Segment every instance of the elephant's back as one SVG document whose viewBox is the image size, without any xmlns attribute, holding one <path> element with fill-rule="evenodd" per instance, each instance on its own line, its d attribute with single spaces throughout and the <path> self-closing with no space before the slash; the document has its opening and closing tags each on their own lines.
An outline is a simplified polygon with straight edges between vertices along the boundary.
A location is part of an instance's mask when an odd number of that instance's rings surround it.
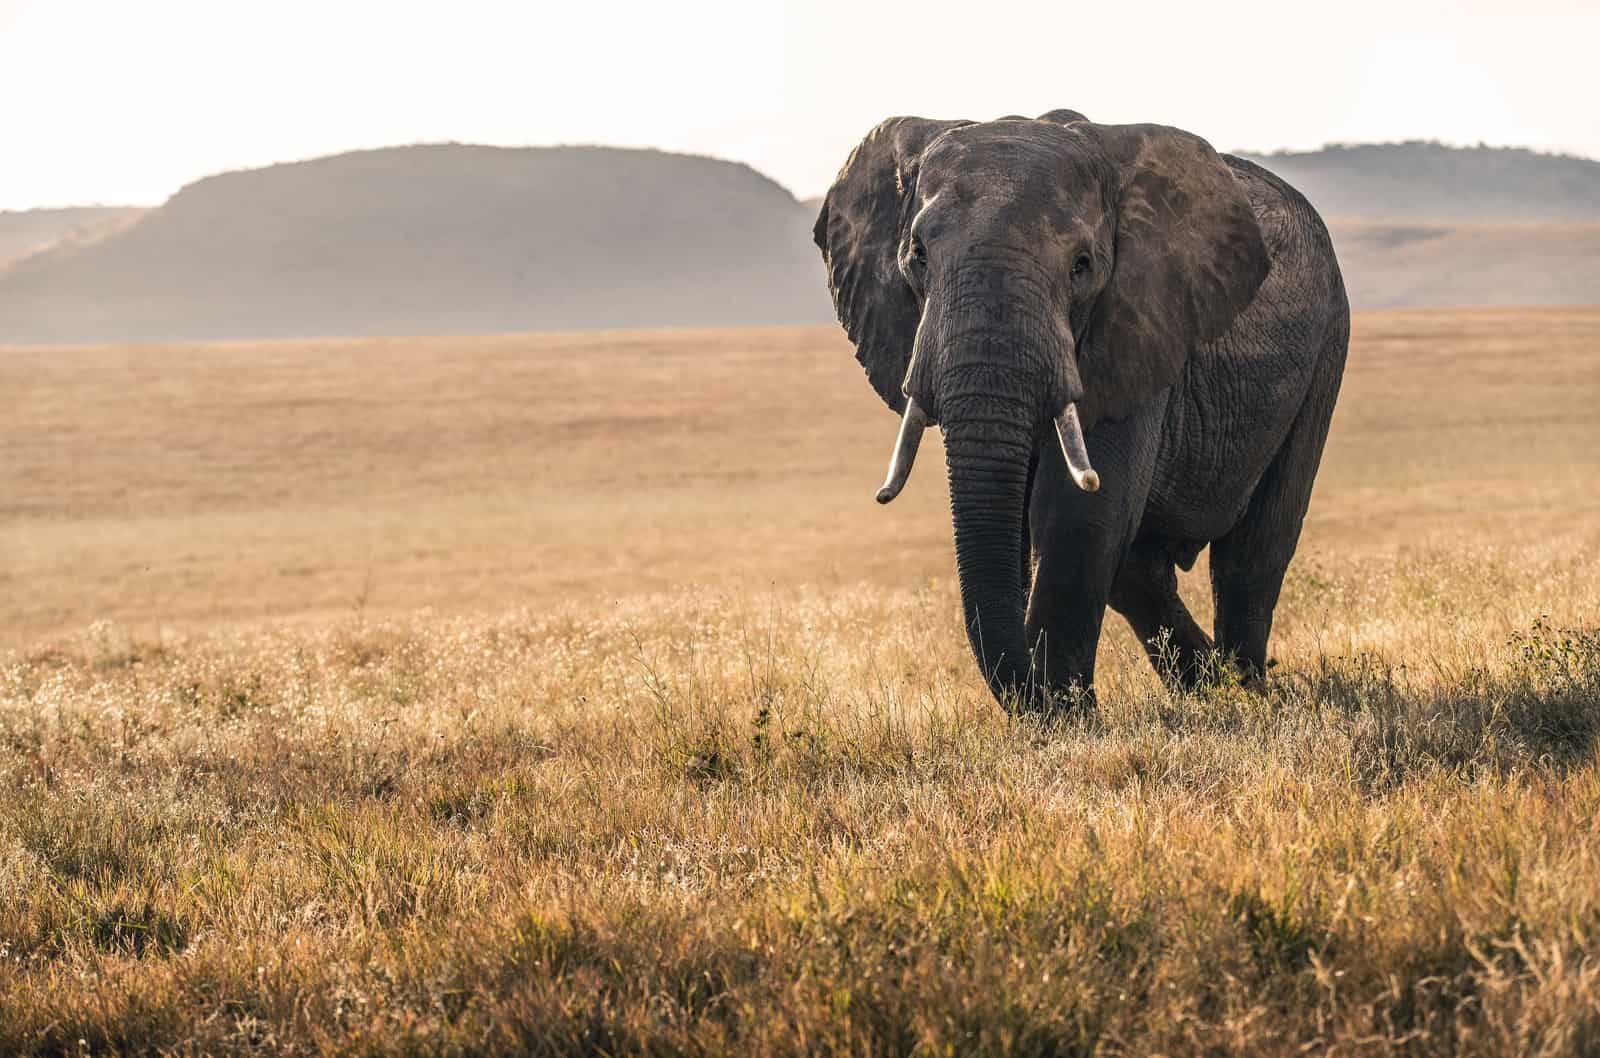
<svg viewBox="0 0 1600 1058">
<path fill-rule="evenodd" d="M 1332 355 L 1340 359 L 1335 374 L 1341 373 L 1350 319 L 1349 304 L 1333 241 L 1321 216 L 1302 194 L 1282 178 L 1249 160 L 1224 156 L 1247 194 L 1259 223 L 1270 260 L 1269 271 L 1255 297 L 1220 339 L 1198 350 L 1193 362 L 1224 376 L 1240 372 L 1256 380 L 1279 379 L 1272 396 L 1297 408 L 1301 400 L 1281 387 L 1303 392 L 1325 358 Z"/>
<path fill-rule="evenodd" d="M 1328 228 L 1314 206 L 1293 186 L 1273 172 L 1249 160 L 1230 155 L 1222 156 L 1244 189 L 1256 215 L 1273 266 L 1261 291 L 1271 296 L 1294 293 L 1294 300 L 1310 313 L 1334 323 L 1339 318 L 1348 319 L 1348 303 L 1335 249 Z M 1278 273 L 1278 283 L 1272 283 L 1272 272 Z"/>
</svg>

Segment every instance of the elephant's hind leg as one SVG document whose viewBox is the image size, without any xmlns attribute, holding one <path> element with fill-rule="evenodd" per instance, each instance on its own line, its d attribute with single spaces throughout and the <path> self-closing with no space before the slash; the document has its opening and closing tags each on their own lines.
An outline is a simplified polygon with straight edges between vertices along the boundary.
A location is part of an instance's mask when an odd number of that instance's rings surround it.
<svg viewBox="0 0 1600 1058">
<path fill-rule="evenodd" d="M 1212 641 L 1198 626 L 1179 595 L 1174 561 L 1166 541 L 1141 539 L 1132 546 L 1117 574 L 1109 600 L 1111 607 L 1127 619 L 1145 649 L 1152 664 L 1163 677 L 1175 675 L 1183 686 L 1193 686 L 1201 672 L 1205 657 L 1212 648 Z"/>
<path fill-rule="evenodd" d="M 1211 545 L 1210 569 L 1215 607 L 1215 638 L 1218 649 L 1233 654 L 1250 678 L 1266 674 L 1267 648 L 1274 612 L 1287 568 L 1296 549 L 1330 423 L 1345 356 L 1345 332 L 1340 332 L 1324 354 L 1319 374 L 1276 457 L 1261 478 L 1238 525 Z"/>
</svg>

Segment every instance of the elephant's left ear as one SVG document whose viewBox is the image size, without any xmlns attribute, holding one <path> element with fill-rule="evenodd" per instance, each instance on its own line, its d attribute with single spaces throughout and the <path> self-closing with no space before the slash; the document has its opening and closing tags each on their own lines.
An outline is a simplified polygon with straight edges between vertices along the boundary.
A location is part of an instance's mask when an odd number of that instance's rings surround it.
<svg viewBox="0 0 1600 1058">
<path fill-rule="evenodd" d="M 814 239 L 823 256 L 837 313 L 876 392 L 897 414 L 905 411 L 906 399 L 902 392 L 921 315 L 920 303 L 899 270 L 898 253 L 903 230 L 910 220 L 921 153 L 939 134 L 969 122 L 899 117 L 887 119 L 869 132 L 848 158 L 826 196 L 814 228 Z"/>
<path fill-rule="evenodd" d="M 1101 142 L 1118 178 L 1114 269 L 1099 297 L 1078 356 L 1085 392 L 1081 412 L 1088 426 L 1100 418 L 1123 418 L 1145 399 L 1179 379 L 1194 345 L 1218 338 L 1251 301 L 1268 273 L 1270 262 L 1257 219 L 1246 194 L 1230 168 L 1204 139 L 1174 128 L 1151 125 L 1106 126 L 1078 124 Z"/>
</svg>

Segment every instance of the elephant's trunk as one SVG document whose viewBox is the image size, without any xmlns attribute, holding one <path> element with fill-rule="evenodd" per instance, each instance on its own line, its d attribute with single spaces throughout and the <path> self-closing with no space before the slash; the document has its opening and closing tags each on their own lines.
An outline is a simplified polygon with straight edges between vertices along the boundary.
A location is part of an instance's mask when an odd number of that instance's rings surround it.
<svg viewBox="0 0 1600 1058">
<path fill-rule="evenodd" d="M 958 569 L 965 621 L 972 650 L 992 692 L 1004 706 L 1029 709 L 1038 690 L 1031 679 L 1031 660 L 1024 632 L 1024 586 L 1019 572 L 1018 548 L 1024 522 L 1033 433 L 1021 414 L 1011 426 L 997 426 L 992 398 L 964 413 L 960 401 L 946 400 L 945 439 Z"/>
</svg>

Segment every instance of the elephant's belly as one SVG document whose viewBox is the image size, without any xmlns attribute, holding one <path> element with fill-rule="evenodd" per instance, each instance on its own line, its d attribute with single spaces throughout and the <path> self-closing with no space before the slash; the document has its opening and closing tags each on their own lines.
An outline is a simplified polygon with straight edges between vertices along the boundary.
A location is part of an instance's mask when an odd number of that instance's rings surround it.
<svg viewBox="0 0 1600 1058">
<path fill-rule="evenodd" d="M 1143 528 L 1146 532 L 1179 541 L 1210 542 L 1226 534 L 1241 519 L 1257 484 L 1282 446 L 1305 397 L 1315 355 L 1231 355 L 1215 349 L 1210 354 L 1194 357 L 1182 387 L 1171 396 Z"/>
</svg>

